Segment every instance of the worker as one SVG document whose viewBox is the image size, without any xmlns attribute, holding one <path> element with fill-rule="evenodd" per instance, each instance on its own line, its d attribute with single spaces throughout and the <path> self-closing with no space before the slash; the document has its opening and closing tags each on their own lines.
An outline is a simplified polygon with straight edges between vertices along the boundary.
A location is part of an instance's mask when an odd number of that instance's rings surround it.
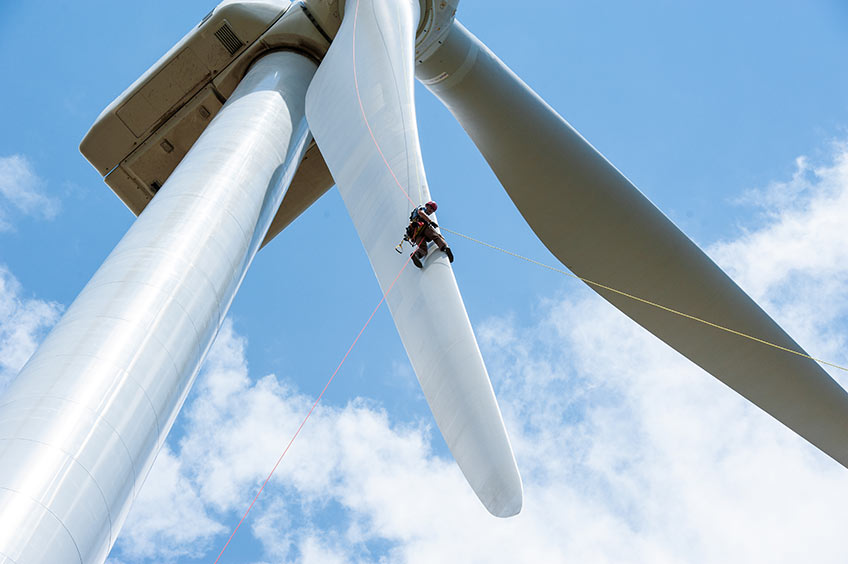
<svg viewBox="0 0 848 564">
<path fill-rule="evenodd" d="M 418 247 L 411 255 L 411 259 L 415 266 L 419 268 L 423 266 L 421 260 L 428 254 L 427 244 L 432 240 L 440 250 L 446 253 L 451 264 L 454 259 L 452 251 L 447 245 L 445 240 L 440 233 L 436 231 L 438 225 L 434 222 L 430 220 L 429 216 L 437 210 L 437 204 L 433 201 L 429 201 L 423 206 L 421 206 L 412 211 L 410 218 L 410 224 L 406 231 L 410 242 Z"/>
</svg>

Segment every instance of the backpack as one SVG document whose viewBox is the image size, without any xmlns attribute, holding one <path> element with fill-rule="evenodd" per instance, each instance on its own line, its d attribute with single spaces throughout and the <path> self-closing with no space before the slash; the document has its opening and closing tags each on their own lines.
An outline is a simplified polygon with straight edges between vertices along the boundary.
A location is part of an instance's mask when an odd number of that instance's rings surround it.
<svg viewBox="0 0 848 564">
<path fill-rule="evenodd" d="M 424 207 L 418 207 L 413 209 L 410 215 L 410 222 L 405 231 L 405 237 L 409 242 L 414 244 L 415 240 L 421 233 L 425 224 L 418 214 L 418 211 Z"/>
</svg>

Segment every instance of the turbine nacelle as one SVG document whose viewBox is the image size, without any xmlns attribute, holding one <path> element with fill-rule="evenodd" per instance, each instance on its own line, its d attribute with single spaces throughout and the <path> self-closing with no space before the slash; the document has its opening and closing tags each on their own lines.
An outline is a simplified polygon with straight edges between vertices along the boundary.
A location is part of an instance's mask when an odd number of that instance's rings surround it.
<svg viewBox="0 0 848 564">
<path fill-rule="evenodd" d="M 284 0 L 266 1 L 228 1 L 220 4 L 102 112 L 81 142 L 80 151 L 103 176 L 106 183 L 136 216 L 142 212 L 231 95 L 254 61 L 271 50 L 294 50 L 319 62 L 330 45 L 330 37 L 323 25 L 338 25 L 328 14 L 313 15 L 303 5 Z M 286 205 L 281 206 L 266 239 L 265 244 L 332 186 L 333 181 L 316 146 L 312 143 L 287 194 Z"/>
</svg>

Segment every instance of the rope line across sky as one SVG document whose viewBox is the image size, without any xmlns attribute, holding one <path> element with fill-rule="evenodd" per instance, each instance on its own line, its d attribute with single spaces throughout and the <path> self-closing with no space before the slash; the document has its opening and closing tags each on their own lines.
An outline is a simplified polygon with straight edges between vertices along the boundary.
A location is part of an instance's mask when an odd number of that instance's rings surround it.
<svg viewBox="0 0 848 564">
<path fill-rule="evenodd" d="M 668 312 L 709 326 L 765 345 L 782 351 L 806 358 L 810 360 L 848 372 L 848 368 L 809 355 L 803 352 L 790 349 L 745 333 L 674 309 L 598 282 L 587 279 L 566 271 L 518 254 L 441 226 L 441 229 L 458 236 L 538 266 L 581 281 L 589 285 L 603 289 Z"/>
</svg>

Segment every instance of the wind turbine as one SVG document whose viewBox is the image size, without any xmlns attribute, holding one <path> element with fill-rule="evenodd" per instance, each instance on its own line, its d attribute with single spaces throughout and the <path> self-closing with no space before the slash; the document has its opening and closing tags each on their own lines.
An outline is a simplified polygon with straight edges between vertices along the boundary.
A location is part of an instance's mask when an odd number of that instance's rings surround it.
<svg viewBox="0 0 848 564">
<path fill-rule="evenodd" d="M 418 145 L 412 92 L 413 74 L 443 101 L 475 142 L 526 220 L 545 245 L 577 275 L 796 351 L 801 348 L 624 177 L 453 17 L 457 3 L 428 0 L 314 0 L 299 2 L 254 0 L 222 3 L 99 116 L 80 148 L 138 219 L 0 400 L 0 558 L 18 562 L 103 562 L 191 386 L 199 366 L 256 251 L 336 182 L 377 276 L 411 362 L 445 439 L 472 488 L 490 512 L 505 517 L 521 510 L 521 482 L 506 432 L 449 263 L 436 252 L 421 272 L 405 266 L 405 259 L 392 251 L 412 206 L 430 199 Z M 848 466 L 844 441 L 848 403 L 845 393 L 814 361 L 747 340 L 600 288 L 599 294 L 647 329 L 841 463 Z"/>
</svg>

